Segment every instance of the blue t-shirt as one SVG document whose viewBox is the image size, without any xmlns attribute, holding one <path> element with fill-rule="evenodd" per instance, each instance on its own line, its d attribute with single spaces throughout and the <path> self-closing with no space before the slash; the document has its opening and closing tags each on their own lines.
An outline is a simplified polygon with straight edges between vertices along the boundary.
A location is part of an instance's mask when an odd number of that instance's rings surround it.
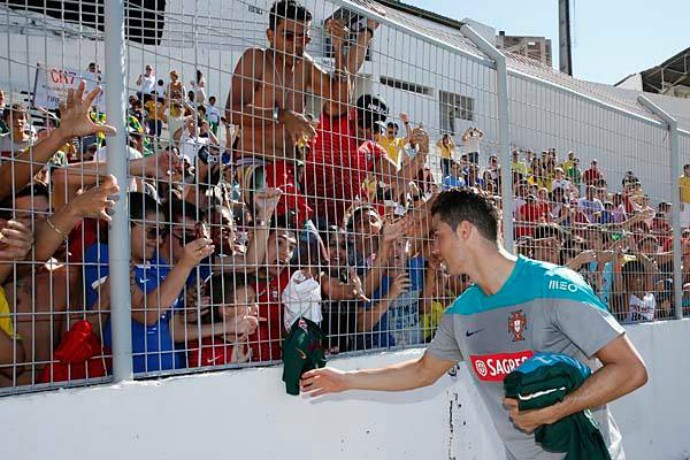
<svg viewBox="0 0 690 460">
<path fill-rule="evenodd" d="M 413 345 L 422 343 L 422 337 L 419 319 L 419 302 L 423 290 L 425 259 L 420 257 L 408 260 L 407 269 L 411 284 L 408 292 L 401 294 L 390 306 L 370 332 L 362 332 L 357 339 L 358 349 L 384 348 L 398 346 Z M 363 307 L 368 310 L 378 301 L 386 296 L 393 281 L 392 277 L 384 276 L 378 289 L 374 291 L 372 301 Z"/>
<path fill-rule="evenodd" d="M 454 188 L 465 188 L 466 184 L 465 179 L 461 177 L 448 176 L 443 179 L 443 190 L 448 190 Z"/>
<path fill-rule="evenodd" d="M 161 316 L 156 324 L 148 326 L 132 319 L 132 337 L 133 371 L 138 373 L 180 368 L 181 366 L 174 352 L 173 340 L 170 331 L 170 319 L 179 301 L 175 301 Z M 98 306 L 93 304 L 98 300 L 97 287 L 107 279 L 109 269 L 108 264 L 108 246 L 103 244 L 94 244 L 85 250 L 84 259 L 84 278 L 87 307 L 91 309 Z M 156 290 L 164 281 L 170 271 L 167 262 L 156 256 L 146 264 L 134 266 L 134 280 L 139 289 L 148 294 Z M 103 329 L 103 345 L 112 348 L 111 323 L 109 317 Z"/>
<path fill-rule="evenodd" d="M 599 223 L 604 225 L 616 223 L 615 222 L 614 216 L 612 212 L 608 210 L 603 210 L 605 211 L 602 211 L 599 219 Z"/>
</svg>

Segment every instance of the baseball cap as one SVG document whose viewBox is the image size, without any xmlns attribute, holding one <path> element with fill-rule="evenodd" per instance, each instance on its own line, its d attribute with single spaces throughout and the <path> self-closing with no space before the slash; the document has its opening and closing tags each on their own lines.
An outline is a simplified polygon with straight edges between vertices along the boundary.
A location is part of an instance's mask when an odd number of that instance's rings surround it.
<svg viewBox="0 0 690 460">
<path fill-rule="evenodd" d="M 364 94 L 358 98 L 356 102 L 357 118 L 357 122 L 359 126 L 365 129 L 373 129 L 375 125 L 386 128 L 385 122 L 390 110 L 382 98 L 368 94 Z"/>
</svg>

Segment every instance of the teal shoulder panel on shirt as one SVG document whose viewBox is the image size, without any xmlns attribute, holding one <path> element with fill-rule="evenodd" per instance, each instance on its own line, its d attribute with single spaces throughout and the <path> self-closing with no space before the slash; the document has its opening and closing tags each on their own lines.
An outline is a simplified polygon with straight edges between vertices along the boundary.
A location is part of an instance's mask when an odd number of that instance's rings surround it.
<svg viewBox="0 0 690 460">
<path fill-rule="evenodd" d="M 565 267 L 557 266 L 545 274 L 547 279 L 544 295 L 545 298 L 556 299 L 589 304 L 597 308 L 608 310 L 607 306 L 603 303 L 590 286 L 581 275 L 574 271 Z"/>
<path fill-rule="evenodd" d="M 514 307 L 538 299 L 559 299 L 590 304 L 598 308 L 606 309 L 605 305 L 601 302 L 581 276 L 572 270 L 544 262 L 536 261 L 519 256 L 512 273 L 501 289 L 494 295 L 486 296 L 478 286 L 474 285 L 467 289 L 447 310 L 447 314 L 471 315 L 499 308 Z"/>
</svg>

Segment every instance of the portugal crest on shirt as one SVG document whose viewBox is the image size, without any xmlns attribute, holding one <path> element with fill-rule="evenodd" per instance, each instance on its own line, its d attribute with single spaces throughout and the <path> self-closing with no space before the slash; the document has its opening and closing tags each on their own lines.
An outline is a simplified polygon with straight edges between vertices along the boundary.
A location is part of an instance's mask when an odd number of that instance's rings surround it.
<svg viewBox="0 0 690 460">
<path fill-rule="evenodd" d="M 508 323 L 508 328 L 509 332 L 513 334 L 513 342 L 521 341 L 524 340 L 524 333 L 527 328 L 527 317 L 522 312 L 522 310 L 512 311 Z"/>
</svg>

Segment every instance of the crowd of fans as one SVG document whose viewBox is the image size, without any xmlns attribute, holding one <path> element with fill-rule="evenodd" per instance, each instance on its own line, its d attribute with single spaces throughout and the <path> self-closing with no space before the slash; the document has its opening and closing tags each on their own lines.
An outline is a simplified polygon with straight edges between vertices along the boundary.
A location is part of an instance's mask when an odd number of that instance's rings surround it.
<svg viewBox="0 0 690 460">
<path fill-rule="evenodd" d="M 114 131 L 94 106 L 99 90 L 86 94 L 83 83 L 70 93 L 58 111 L 44 112 L 43 128 L 37 129 L 23 104 L 6 105 L 1 91 L 0 154 L 0 387 L 102 377 L 112 371 L 110 311 L 121 307 L 110 303 L 108 224 L 115 198 L 129 203 L 133 368 L 140 375 L 185 368 L 280 361 L 282 341 L 305 319 L 320 324 L 328 353 L 423 344 L 432 337 L 444 309 L 472 283 L 466 276 L 448 276 L 434 249 L 428 208 L 439 190 L 464 187 L 489 197 L 502 209 L 500 157 L 481 153 L 483 133 L 473 126 L 460 135 L 458 147 L 451 133 L 441 135 L 432 154 L 428 133 L 403 113 L 399 117 L 405 136 L 382 98 L 368 94 L 352 97 L 353 83 L 378 25 L 370 19 L 351 41 L 351 31 L 338 19 L 325 24 L 334 50 L 335 69 L 328 73 L 307 56 L 311 13 L 292 0 L 281 0 L 272 7 L 267 33 L 271 47 L 246 49 L 234 71 L 224 111 L 206 93 L 206 77 L 198 70 L 188 93 L 178 72 L 171 71 L 167 85 L 148 64 L 129 100 L 127 141 L 130 182 L 120 183 L 106 173 L 107 143 Z M 515 149 L 512 154 L 513 217 L 517 251 L 524 256 L 567 266 L 579 272 L 622 322 L 646 321 L 675 316 L 672 273 L 670 202 L 653 206 L 632 170 L 623 177 L 620 186 L 592 160 L 584 171 L 574 151 L 561 158 L 554 148 L 538 153 Z M 303 94 L 309 91 L 326 101 L 317 118 L 307 113 Z M 690 283 L 690 232 L 683 230 L 683 281 Z M 690 203 L 690 165 L 681 179 L 681 202 Z"/>
</svg>

